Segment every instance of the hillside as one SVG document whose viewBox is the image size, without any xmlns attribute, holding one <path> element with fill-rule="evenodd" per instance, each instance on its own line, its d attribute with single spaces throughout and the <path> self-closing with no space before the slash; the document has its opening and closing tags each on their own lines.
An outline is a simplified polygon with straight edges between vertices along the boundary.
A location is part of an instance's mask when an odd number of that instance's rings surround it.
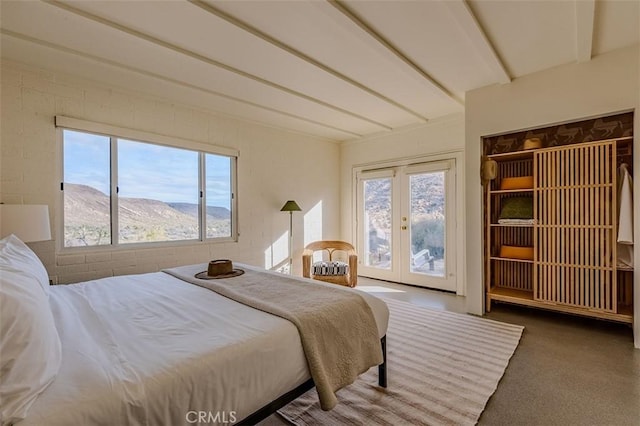
<svg viewBox="0 0 640 426">
<path fill-rule="evenodd" d="M 433 174 L 415 175 L 412 179 L 411 204 L 411 210 L 414 215 L 414 223 L 428 217 L 444 217 L 444 210 L 445 204 L 443 178 L 441 174 L 431 173 Z M 370 218 L 376 226 L 388 230 L 391 226 L 389 212 L 391 208 L 389 197 L 391 181 L 384 179 L 375 179 L 367 181 L 367 189 L 365 202 L 366 208 Z"/>
<path fill-rule="evenodd" d="M 216 220 L 230 220 L 230 212 L 227 208 L 215 206 L 206 206 L 206 213 L 208 218 Z M 167 203 L 167 205 L 176 210 L 188 215 L 195 216 L 198 214 L 198 205 L 189 203 Z"/>
<path fill-rule="evenodd" d="M 432 255 L 439 256 L 444 252 L 444 227 L 445 199 L 443 174 L 437 173 L 432 173 L 421 175 L 413 175 L 412 180 L 411 194 L 412 248 L 415 253 L 425 248 L 429 249 Z M 377 230 L 375 237 L 377 242 L 375 246 L 389 244 L 385 240 L 391 233 L 391 201 L 389 197 L 391 190 L 391 182 L 387 179 L 376 179 L 367 181 L 365 208 L 369 215 L 370 224 Z"/>
<path fill-rule="evenodd" d="M 185 203 L 167 203 L 152 199 L 119 197 L 119 219 L 120 243 L 197 239 L 198 233 L 197 205 Z M 90 186 L 65 183 L 64 195 L 65 233 L 65 246 L 97 245 L 110 243 L 110 223 L 109 218 L 110 200 L 107 195 Z M 228 236 L 230 228 L 230 213 L 228 209 L 217 207 L 210 207 L 207 212 L 207 220 L 208 236 Z"/>
</svg>

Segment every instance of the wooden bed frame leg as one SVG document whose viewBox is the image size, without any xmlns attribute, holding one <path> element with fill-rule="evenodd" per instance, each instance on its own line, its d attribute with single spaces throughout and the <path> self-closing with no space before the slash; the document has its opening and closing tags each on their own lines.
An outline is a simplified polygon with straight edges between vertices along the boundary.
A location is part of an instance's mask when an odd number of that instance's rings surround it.
<svg viewBox="0 0 640 426">
<path fill-rule="evenodd" d="M 381 344 L 383 355 L 383 362 L 379 366 L 379 386 L 386 388 L 387 386 L 387 368 L 386 360 L 387 362 L 386 339 L 386 335 L 381 338 Z"/>
</svg>

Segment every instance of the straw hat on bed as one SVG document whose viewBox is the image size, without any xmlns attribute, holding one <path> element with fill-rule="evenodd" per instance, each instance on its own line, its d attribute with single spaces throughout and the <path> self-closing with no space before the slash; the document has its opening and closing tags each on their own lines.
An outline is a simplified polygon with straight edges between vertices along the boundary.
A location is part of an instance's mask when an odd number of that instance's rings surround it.
<svg viewBox="0 0 640 426">
<path fill-rule="evenodd" d="M 208 270 L 199 273 L 195 275 L 196 278 L 201 279 L 214 279 L 229 278 L 241 275 L 245 272 L 241 269 L 234 269 L 233 266 L 232 261 L 227 259 L 219 259 L 210 261 L 208 265 Z"/>
</svg>

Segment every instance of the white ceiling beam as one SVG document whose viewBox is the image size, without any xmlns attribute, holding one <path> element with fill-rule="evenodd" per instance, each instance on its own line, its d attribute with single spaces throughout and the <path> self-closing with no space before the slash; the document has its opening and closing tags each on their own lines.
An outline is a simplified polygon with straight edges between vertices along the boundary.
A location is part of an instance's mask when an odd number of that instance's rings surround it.
<svg viewBox="0 0 640 426">
<path fill-rule="evenodd" d="M 592 50 L 594 31 L 595 7 L 595 0 L 575 0 L 576 24 L 576 58 L 577 62 L 587 62 L 591 60 L 592 56 Z"/>
<path fill-rule="evenodd" d="M 323 63 L 309 56 L 289 45 L 275 38 L 242 20 L 225 12 L 208 2 L 201 0 L 186 0 L 190 3 L 202 9 L 255 36 L 320 69 L 325 72 L 374 96 L 408 113 L 425 122 L 429 119 L 419 113 L 371 88 L 345 75 Z"/>
<path fill-rule="evenodd" d="M 464 105 L 464 101 L 429 74 L 400 50 L 376 31 L 343 2 L 339 0 L 327 0 L 328 2 L 360 28 L 398 58 L 410 67 L 426 80 L 434 87 L 443 94 L 453 100 L 460 105 Z"/>
<path fill-rule="evenodd" d="M 483 29 L 465 0 L 449 0 L 443 2 L 448 8 L 450 12 L 467 36 L 477 51 L 494 74 L 496 81 L 502 84 L 508 83 L 512 80 L 503 62 L 497 53 L 493 45 L 485 33 Z"/>
<path fill-rule="evenodd" d="M 41 0 L 45 3 L 117 30 L 162 47 L 192 58 L 212 66 L 217 67 L 279 90 L 286 93 L 334 110 L 353 117 L 362 120 L 386 130 L 393 130 L 390 126 L 348 110 L 329 103 L 301 92 L 292 89 L 250 73 L 176 45 L 102 17 L 73 6 L 65 1 L 55 0 Z"/>
<path fill-rule="evenodd" d="M 12 31 L 0 28 L 0 34 L 47 48 L 79 57 L 88 60 L 117 68 L 146 77 L 149 77 L 175 85 L 194 90 L 249 106 L 262 109 L 288 117 L 353 136 L 362 138 L 362 134 L 328 124 L 305 117 L 240 98 L 215 91 L 196 85 L 138 68 L 115 61 L 63 46 L 50 42 Z"/>
</svg>

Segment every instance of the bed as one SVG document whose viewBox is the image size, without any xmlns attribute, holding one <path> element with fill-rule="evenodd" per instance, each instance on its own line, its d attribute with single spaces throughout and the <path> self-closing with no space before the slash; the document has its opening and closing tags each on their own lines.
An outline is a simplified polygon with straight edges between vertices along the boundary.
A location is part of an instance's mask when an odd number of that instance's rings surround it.
<svg viewBox="0 0 640 426">
<path fill-rule="evenodd" d="M 47 322 L 54 327 L 44 334 L 58 333 L 60 346 L 56 372 L 56 342 L 40 342 L 38 338 L 29 339 L 28 353 L 51 353 L 42 360 L 13 357 L 23 368 L 37 362 L 44 363 L 26 398 L 26 406 L 17 406 L 18 417 L 11 417 L 3 411 L 3 424 L 15 421 L 20 425 L 117 424 L 169 424 L 220 423 L 255 422 L 313 385 L 298 329 L 292 322 L 232 300 L 206 288 L 185 281 L 170 273 L 163 272 L 115 277 L 71 285 L 45 286 L 41 272 L 33 274 L 48 297 L 50 312 L 38 320 L 36 333 L 42 334 Z M 342 287 L 340 291 L 360 294 L 370 308 L 375 320 L 376 336 L 384 341 L 389 312 L 383 301 L 365 293 Z M 7 280 L 28 280 L 15 271 L 34 270 L 32 258 L 15 267 L 1 260 L 3 285 Z M 3 369 L 11 351 L 9 326 L 4 320 L 2 334 Z M 334 286 L 300 278 L 285 278 L 297 282 L 304 291 L 311 286 Z M 244 265 L 238 265 L 249 273 L 265 274 L 278 280 L 281 275 Z M 16 315 L 7 308 L 7 300 L 25 295 L 7 297 L 7 284 L 3 286 L 3 315 Z M 206 269 L 206 265 L 193 265 L 186 271 Z M 7 239 L 0 241 L 0 250 L 6 251 Z M 34 310 L 46 310 L 41 300 Z M 2 393 L 8 390 L 3 376 Z M 382 368 L 381 385 L 386 380 Z"/>
</svg>

